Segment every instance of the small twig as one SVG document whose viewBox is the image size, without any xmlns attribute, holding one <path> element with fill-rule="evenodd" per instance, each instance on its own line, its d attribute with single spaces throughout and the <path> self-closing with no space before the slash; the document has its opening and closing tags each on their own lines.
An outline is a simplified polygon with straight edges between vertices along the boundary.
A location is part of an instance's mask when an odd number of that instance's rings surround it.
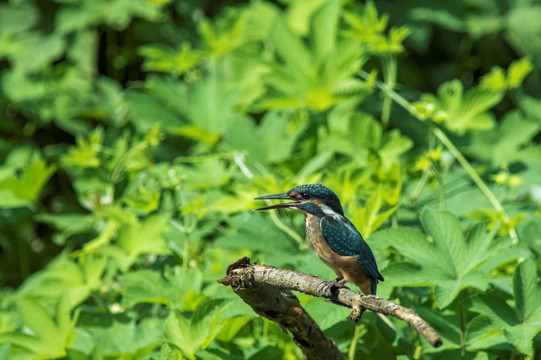
<svg viewBox="0 0 541 360">
<path fill-rule="evenodd" d="M 257 264 L 251 265 L 249 258 L 242 258 L 228 267 L 226 276 L 218 281 L 222 284 L 232 287 L 235 293 L 239 296 L 259 314 L 278 323 L 283 327 L 291 331 L 294 341 L 301 349 L 307 359 L 342 359 L 341 355 L 332 339 L 326 337 L 319 327 L 300 305 L 298 300 L 290 290 L 294 290 L 318 297 L 322 296 L 317 290 L 323 279 L 298 272 Z M 350 318 L 354 321 L 358 321 L 366 309 L 385 315 L 391 316 L 404 321 L 427 340 L 432 346 L 437 347 L 442 346 L 442 340 L 431 326 L 412 310 L 374 296 L 363 296 L 346 288 L 333 288 L 332 295 L 326 297 L 336 304 L 353 309 Z"/>
</svg>

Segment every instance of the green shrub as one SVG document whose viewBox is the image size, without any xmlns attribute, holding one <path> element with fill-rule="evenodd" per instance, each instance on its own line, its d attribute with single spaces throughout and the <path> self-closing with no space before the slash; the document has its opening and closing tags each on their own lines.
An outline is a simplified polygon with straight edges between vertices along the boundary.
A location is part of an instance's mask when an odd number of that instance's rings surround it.
<svg viewBox="0 0 541 360">
<path fill-rule="evenodd" d="M 241 2 L 223 7 L 212 2 L 157 0 L 130 0 L 10 1 L 0 5 L 0 130 L 0 230 L 0 359 L 48 359 L 294 358 L 301 356 L 289 337 L 274 324 L 257 317 L 231 290 L 216 283 L 228 265 L 243 255 L 274 266 L 290 268 L 331 279 L 332 273 L 308 248 L 304 240 L 302 216 L 286 213 L 259 214 L 251 211 L 254 196 L 281 192 L 298 184 L 322 182 L 339 194 L 346 212 L 374 250 L 386 281 L 379 286 L 379 296 L 412 308 L 432 324 L 444 339 L 444 346 L 434 349 L 403 323 L 367 314 L 358 326 L 348 321 L 346 310 L 304 295 L 300 301 L 349 358 L 396 358 L 449 359 L 535 358 L 540 355 L 541 295 L 538 284 L 541 224 L 540 83 L 539 5 L 533 1 L 493 3 L 488 1 L 433 4 L 377 2 L 387 14 L 380 14 L 373 3 L 331 0 L 268 2 Z"/>
</svg>

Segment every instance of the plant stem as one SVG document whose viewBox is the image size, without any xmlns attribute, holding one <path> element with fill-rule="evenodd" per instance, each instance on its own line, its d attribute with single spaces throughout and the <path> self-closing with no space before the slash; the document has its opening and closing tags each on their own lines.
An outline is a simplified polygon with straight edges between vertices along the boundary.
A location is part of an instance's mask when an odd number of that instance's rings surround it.
<svg viewBox="0 0 541 360">
<path fill-rule="evenodd" d="M 465 170 L 480 190 L 490 202 L 494 209 L 502 215 L 505 222 L 509 222 L 509 218 L 500 202 L 483 181 L 472 166 L 462 154 L 454 145 L 444 132 L 435 126 L 431 128 L 433 133 L 438 139 L 451 153 Z M 414 108 L 407 100 L 386 85 L 380 81 L 376 81 L 376 86 L 386 93 L 396 102 L 412 114 L 414 113 Z M 518 237 L 515 229 L 511 228 L 509 234 L 514 245 L 518 242 Z M 364 71 L 360 71 L 360 76 L 364 78 L 368 78 L 369 74 Z"/>
<path fill-rule="evenodd" d="M 277 215 L 277 211 L 271 211 L 270 214 L 271 219 L 277 227 L 288 235 L 294 240 L 302 247 L 306 246 L 305 245 L 304 241 L 301 236 L 282 222 Z"/>
<path fill-rule="evenodd" d="M 407 100 L 397 93 L 391 88 L 390 88 L 385 84 L 380 81 L 376 80 L 375 85 L 398 104 L 411 113 L 415 110 L 413 107 Z M 370 74 L 363 70 L 359 71 L 359 75 L 365 79 L 369 78 Z"/>
<path fill-rule="evenodd" d="M 385 81 L 385 84 L 388 89 L 393 89 L 396 83 L 396 78 L 397 68 L 396 61 L 395 57 L 391 55 L 387 55 L 382 59 L 383 65 Z M 383 128 L 386 129 L 388 126 L 390 117 L 392 101 L 391 92 L 387 91 L 385 94 L 382 110 L 381 120 Z"/>
<path fill-rule="evenodd" d="M 350 345 L 348 353 L 348 359 L 350 360 L 354 360 L 358 341 L 360 337 L 362 324 L 357 324 L 355 327 L 354 334 L 352 339 Z"/>
<path fill-rule="evenodd" d="M 494 208 L 497 211 L 502 215 L 505 222 L 509 222 L 509 217 L 505 211 L 501 203 L 479 176 L 475 170 L 462 154 L 454 145 L 443 131 L 436 127 L 434 127 L 433 132 L 439 140 L 447 148 L 469 175 Z M 512 243 L 514 244 L 518 243 L 518 236 L 514 228 L 509 228 L 509 234 L 512 239 Z"/>
<path fill-rule="evenodd" d="M 412 205 L 413 204 L 417 201 L 421 194 L 429 178 L 432 171 L 432 170 L 431 166 L 423 171 L 421 178 L 418 182 L 410 197 L 410 201 Z"/>
<path fill-rule="evenodd" d="M 434 133 L 439 140 L 451 153 L 457 160 L 476 184 L 481 191 L 487 198 L 493 207 L 499 212 L 504 212 L 503 207 L 499 201 L 486 185 L 471 165 L 458 149 L 454 145 L 443 131 L 436 127 L 432 128 Z"/>
<path fill-rule="evenodd" d="M 462 302 L 462 293 L 460 293 L 458 300 L 459 311 L 460 331 L 460 336 L 461 352 L 461 356 L 465 356 L 466 352 L 465 341 L 465 328 L 463 311 Z"/>
</svg>

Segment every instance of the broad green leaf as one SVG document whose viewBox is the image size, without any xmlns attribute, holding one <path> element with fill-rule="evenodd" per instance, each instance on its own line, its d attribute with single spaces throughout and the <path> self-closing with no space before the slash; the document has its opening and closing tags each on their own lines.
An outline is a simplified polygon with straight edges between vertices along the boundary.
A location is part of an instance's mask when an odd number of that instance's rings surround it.
<svg viewBox="0 0 541 360">
<path fill-rule="evenodd" d="M 48 166 L 43 159 L 39 158 L 22 168 L 22 174 L 19 176 L 13 175 L 3 178 L 0 182 L 0 193 L 4 195 L 0 199 L 0 207 L 8 208 L 26 206 L 33 206 L 44 186 L 56 170 L 56 166 L 52 165 Z"/>
<path fill-rule="evenodd" d="M 90 255 L 80 259 L 80 263 L 75 262 L 69 257 L 67 253 L 62 253 L 50 262 L 46 268 L 39 272 L 35 273 L 30 277 L 19 287 L 18 292 L 21 296 L 35 297 L 52 299 L 56 297 L 59 292 L 66 294 L 68 301 L 68 305 L 70 309 L 84 301 L 92 291 L 98 289 L 101 284 L 100 278 L 105 270 L 106 262 L 104 257 Z"/>
<path fill-rule="evenodd" d="M 255 122 L 250 117 L 242 116 L 231 118 L 226 129 L 226 139 L 227 143 L 226 148 L 230 148 L 234 151 L 240 151 L 244 152 L 249 156 L 247 160 L 255 160 L 263 164 L 272 163 L 278 163 L 290 159 L 294 147 L 299 137 L 305 129 L 305 125 L 292 125 L 291 120 L 292 114 L 284 111 L 269 111 L 263 118 L 259 126 L 256 127 Z"/>
<path fill-rule="evenodd" d="M 467 345 L 468 350 L 473 351 L 483 349 L 491 348 L 503 343 L 506 342 L 501 325 L 494 322 L 492 317 L 481 315 L 476 317 L 467 323 L 465 340 Z"/>
<path fill-rule="evenodd" d="M 541 30 L 541 24 L 535 20 L 541 16 L 541 6 L 537 3 L 529 3 L 521 6 L 512 7 L 506 15 L 506 36 L 512 45 L 520 55 L 529 55 L 533 57 L 533 59 L 537 59 L 540 53 L 539 49 L 540 49 L 541 42 L 538 35 Z"/>
<path fill-rule="evenodd" d="M 402 135 L 399 130 L 396 129 L 391 131 L 384 135 L 382 139 L 383 143 L 379 149 L 379 154 L 381 158 L 383 166 L 386 170 L 394 164 L 398 162 L 399 157 L 407 151 L 414 145 L 411 139 Z"/>
<path fill-rule="evenodd" d="M 434 275 L 430 279 L 425 272 L 423 272 L 421 267 L 417 265 L 409 263 L 395 261 L 385 268 L 384 273 L 386 286 L 410 286 L 414 287 L 423 286 L 434 286 L 435 278 L 437 276 L 442 279 L 446 280 L 440 271 L 434 273 Z"/>
<path fill-rule="evenodd" d="M 452 302 L 462 289 L 469 288 L 475 288 L 485 292 L 489 284 L 489 280 L 486 273 L 479 271 L 473 271 L 465 274 L 464 276 L 457 279 L 439 279 L 438 277 L 434 277 L 433 283 L 437 285 L 435 289 L 435 296 L 437 304 L 442 308 L 446 307 Z"/>
<path fill-rule="evenodd" d="M 185 125 L 185 122 L 179 114 L 165 106 L 162 100 L 151 94 L 147 93 L 131 91 L 127 93 L 124 99 L 126 107 L 130 112 L 133 125 L 142 133 L 149 131 L 157 120 L 163 127 L 168 132 L 173 131 Z"/>
<path fill-rule="evenodd" d="M 488 288 L 489 282 L 488 273 L 501 264 L 509 260 L 505 257 L 500 257 L 498 262 L 491 262 L 489 267 L 487 260 L 503 252 L 505 247 L 502 241 L 494 242 L 493 238 L 495 230 L 487 233 L 484 224 L 480 224 L 474 227 L 466 240 L 458 221 L 449 211 L 424 210 L 421 216 L 421 223 L 432 241 L 427 241 L 421 234 L 413 230 L 405 228 L 392 228 L 375 233 L 369 238 L 380 247 L 391 247 L 404 257 L 418 266 L 400 263 L 394 263 L 387 267 L 385 271 L 387 281 L 393 285 L 412 286 L 422 286 L 433 285 L 437 304 L 441 308 L 447 307 L 464 288 L 474 288 L 484 291 Z M 390 279 L 397 276 L 399 279 Z"/>
<path fill-rule="evenodd" d="M 458 277 L 464 275 L 463 271 L 464 267 L 465 253 L 465 241 L 460 224 L 457 218 L 449 212 L 444 211 L 426 210 L 421 214 L 421 223 L 428 234 L 432 239 L 434 244 L 440 255 L 438 259 L 446 264 L 446 268 L 450 275 Z"/>
<path fill-rule="evenodd" d="M 541 330 L 541 293 L 537 285 L 537 268 L 533 259 L 528 258 L 518 265 L 514 278 L 515 308 L 510 307 L 504 300 L 494 296 L 480 295 L 466 301 L 465 305 L 472 311 L 480 313 L 478 317 L 473 320 L 475 324 L 472 329 L 471 340 L 476 347 L 486 344 L 511 342 L 522 354 L 532 354 L 532 340 Z M 481 336 L 484 328 L 488 335 Z"/>
<path fill-rule="evenodd" d="M 158 208 L 160 199 L 160 192 L 154 188 L 150 189 L 145 188 L 144 186 L 140 185 L 137 193 L 130 197 L 127 197 L 123 199 L 126 204 L 132 209 L 137 211 L 138 210 L 148 214 L 154 211 Z"/>
<path fill-rule="evenodd" d="M 353 143 L 359 147 L 362 147 L 372 149 L 380 149 L 382 143 L 383 131 L 381 124 L 375 119 L 367 114 L 360 114 L 356 113 L 351 117 L 350 132 L 349 129 L 345 129 L 346 133 L 349 132 Z"/>
<path fill-rule="evenodd" d="M 382 212 L 383 200 L 383 186 L 380 185 L 372 191 L 363 208 L 359 208 L 352 216 L 351 220 L 356 224 L 358 229 L 364 236 L 368 237 L 381 226 L 383 222 L 389 218 L 397 209 L 398 205 L 395 206 L 387 210 Z"/>
<path fill-rule="evenodd" d="M 19 298 L 17 302 L 17 309 L 22 322 L 31 330 L 31 334 L 25 333 L 14 333 L 0 334 L 0 343 L 9 342 L 33 352 L 35 356 L 49 357 L 53 358 L 65 356 L 66 352 L 65 349 L 72 343 L 71 335 L 77 321 L 78 311 L 72 316 L 69 306 L 68 295 L 62 294 L 56 301 L 53 317 L 37 300 L 26 297 Z"/>
<path fill-rule="evenodd" d="M 463 256 L 468 256 L 469 260 L 463 264 L 464 268 L 459 270 L 459 274 L 466 274 L 474 270 L 483 264 L 490 257 L 486 254 L 491 250 L 501 250 L 505 245 L 504 241 L 501 242 L 501 246 L 496 247 L 494 244 L 493 239 L 497 229 L 496 227 L 489 232 L 486 231 L 486 225 L 482 223 L 476 225 L 469 231 L 467 245 Z"/>
<path fill-rule="evenodd" d="M 193 314 L 189 317 L 177 311 L 172 311 L 166 320 L 165 331 L 167 336 L 173 344 L 177 347 L 187 356 L 192 358 L 198 349 L 205 349 L 212 340 L 219 332 L 223 323 L 222 316 L 225 311 L 228 304 L 224 299 L 209 299 L 200 303 L 195 310 Z"/>
<path fill-rule="evenodd" d="M 118 241 L 120 246 L 132 256 L 136 256 L 145 253 L 162 253 L 165 249 L 162 235 L 167 226 L 167 219 L 160 215 L 154 215 L 145 219 L 143 222 L 123 227 L 120 231 Z"/>
<path fill-rule="evenodd" d="M 541 292 L 539 288 L 536 264 L 530 257 L 519 264 L 515 272 L 514 281 L 514 290 L 516 302 L 516 307 L 519 317 L 519 321 L 530 321 L 534 320 L 541 321 Z"/>
<path fill-rule="evenodd" d="M 231 218 L 232 229 L 222 236 L 217 239 L 215 246 L 225 249 L 247 249 L 255 252 L 265 259 L 265 261 L 274 265 L 279 266 L 294 262 L 295 260 L 294 254 L 298 252 L 298 248 L 289 237 L 272 222 L 268 217 L 258 214 L 240 214 Z M 302 228 L 298 232 L 305 232 Z"/>
<path fill-rule="evenodd" d="M 130 308 L 139 303 L 159 303 L 169 305 L 172 303 L 181 304 L 185 290 L 183 290 L 167 282 L 158 272 L 149 270 L 139 270 L 126 273 L 120 279 L 124 287 L 124 294 L 122 298 L 122 306 Z"/>
<path fill-rule="evenodd" d="M 541 320 L 536 318 L 536 321 L 521 323 L 512 327 L 508 327 L 504 329 L 504 334 L 508 341 L 512 343 L 521 353 L 528 355 L 533 355 L 533 339 L 541 330 Z"/>
<path fill-rule="evenodd" d="M 425 264 L 430 265 L 435 265 L 437 269 L 443 270 L 445 263 L 441 263 L 438 258 L 439 254 L 434 247 L 427 240 L 425 235 L 418 231 L 411 228 L 403 227 L 394 227 L 382 230 L 375 233 L 369 237 L 369 240 L 376 245 L 376 247 L 381 249 L 391 247 L 395 249 L 400 254 L 409 259 L 417 259 L 416 263 L 421 265 Z"/>
<path fill-rule="evenodd" d="M 334 154 L 331 150 L 327 150 L 322 152 L 321 152 L 316 155 L 306 162 L 299 172 L 297 176 L 301 182 L 305 182 L 305 179 L 309 176 L 320 170 L 322 168 L 331 160 Z"/>
<path fill-rule="evenodd" d="M 9 360 L 10 358 L 10 348 L 11 344 L 7 343 L 0 346 L 0 360 Z"/>
<path fill-rule="evenodd" d="M 288 67 L 291 71 L 296 72 L 308 77 L 314 76 L 313 69 L 315 61 L 313 57 L 301 40 L 294 35 L 287 25 L 282 16 L 276 15 L 270 31 L 270 38 L 275 47 L 277 52 L 286 63 Z"/>
<path fill-rule="evenodd" d="M 76 139 L 77 146 L 70 149 L 69 152 L 62 157 L 62 162 L 68 166 L 74 166 L 86 168 L 97 168 L 102 164 L 99 156 L 103 145 L 103 127 L 98 127 L 87 136 L 79 135 Z"/>
<path fill-rule="evenodd" d="M 349 310 L 345 308 L 333 306 L 326 302 L 324 302 L 317 298 L 310 298 L 307 303 L 302 305 L 305 309 L 316 322 L 324 331 L 330 328 L 343 321 L 348 321 Z"/>
<path fill-rule="evenodd" d="M 6 3 L 1 5 L 0 10 L 0 33 L 4 36 L 6 40 L 10 38 L 9 35 L 31 29 L 39 20 L 39 9 L 31 4 L 29 3 L 20 2 L 16 3 Z"/>
<path fill-rule="evenodd" d="M 202 275 L 200 271 L 196 268 L 191 268 L 185 271 L 180 272 L 178 267 L 163 275 L 155 271 L 147 270 L 141 270 L 129 272 L 125 274 L 121 277 L 121 281 L 125 288 L 121 304 L 126 307 L 130 308 L 139 303 L 159 303 L 167 305 L 171 307 L 178 307 L 183 306 L 183 302 L 194 298 L 188 292 L 200 293 L 201 289 Z M 197 303 L 187 305 L 195 307 Z"/>
<path fill-rule="evenodd" d="M 216 336 L 216 340 L 217 339 L 224 342 L 231 342 L 234 338 L 237 333 L 250 321 L 255 318 L 253 315 L 245 315 L 236 317 L 228 318 L 223 321 L 223 324 L 219 332 Z"/>
<path fill-rule="evenodd" d="M 340 2 L 337 0 L 328 0 L 325 4 L 318 9 L 312 18 L 310 36 L 311 34 L 311 43 L 314 49 L 314 53 L 321 59 L 335 48 L 336 42 L 337 25 L 338 23 L 340 10 Z"/>
<path fill-rule="evenodd" d="M 438 112 L 445 113 L 443 119 L 447 128 L 461 135 L 467 130 L 488 130 L 494 127 L 494 122 L 492 118 L 486 111 L 499 103 L 503 96 L 504 92 L 500 91 L 485 90 L 480 88 L 473 88 L 464 93 L 463 84 L 458 80 L 454 80 L 445 83 L 438 88 L 438 93 L 439 99 L 436 100 Z"/>
<path fill-rule="evenodd" d="M 64 245 L 67 238 L 73 235 L 83 233 L 90 231 L 98 220 L 94 216 L 86 214 L 66 213 L 61 214 L 45 213 L 41 213 L 34 217 L 35 221 L 42 222 L 55 228 L 57 231 L 55 235 L 54 240 L 57 245 Z"/>
<path fill-rule="evenodd" d="M 502 298 L 493 296 L 486 294 L 479 294 L 465 300 L 464 305 L 471 311 L 478 313 L 491 319 L 491 322 L 502 330 L 504 327 L 518 323 L 517 315 L 514 309 Z"/>
<path fill-rule="evenodd" d="M 257 130 L 257 137 L 260 146 L 264 143 L 266 152 L 265 159 L 267 162 L 278 163 L 290 159 L 295 145 L 299 137 L 306 128 L 302 125 L 293 125 L 291 121 L 292 115 L 286 112 L 277 112 L 269 112 L 263 119 Z"/>
<path fill-rule="evenodd" d="M 190 43 L 183 43 L 181 48 L 175 51 L 167 49 L 160 45 L 149 45 L 143 46 L 138 49 L 139 54 L 146 58 L 142 66 L 144 70 L 161 72 L 172 73 L 178 76 L 186 73 L 193 69 L 201 60 L 200 54 L 192 50 Z"/>
<path fill-rule="evenodd" d="M 138 353 L 145 354 L 162 342 L 165 324 L 165 320 L 157 318 L 143 318 L 138 320 L 132 319 L 125 315 L 115 315 L 99 313 L 88 313 L 81 315 L 81 328 L 91 335 L 94 346 L 98 346 L 101 354 L 110 358 L 120 358 L 134 355 Z"/>
</svg>

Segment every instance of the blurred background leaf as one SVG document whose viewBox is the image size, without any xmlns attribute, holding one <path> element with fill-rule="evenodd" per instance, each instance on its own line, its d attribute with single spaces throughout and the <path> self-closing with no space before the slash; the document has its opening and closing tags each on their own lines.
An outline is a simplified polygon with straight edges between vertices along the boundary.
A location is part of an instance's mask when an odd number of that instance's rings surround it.
<svg viewBox="0 0 541 360">
<path fill-rule="evenodd" d="M 365 2 L 329 0 L 291 1 L 59 0 L 46 2 L 10 1 L 0 5 L 0 358 L 132 359 L 232 359 L 300 358 L 302 354 L 277 325 L 255 315 L 231 290 L 217 283 L 230 263 L 246 255 L 259 262 L 330 278 L 334 276 L 304 242 L 304 219 L 299 213 L 280 211 L 264 214 L 253 212 L 253 197 L 282 192 L 301 183 L 323 182 L 339 195 L 345 211 L 371 245 L 385 280 L 378 289 L 378 295 L 414 309 L 439 331 L 445 346 L 433 350 L 406 324 L 367 313 L 358 325 L 347 320 L 347 311 L 307 295 L 298 297 L 348 359 L 453 359 L 538 358 L 541 346 L 538 284 L 541 222 L 541 133 L 539 3 L 533 0 L 429 2 L 416 0 Z"/>
</svg>

